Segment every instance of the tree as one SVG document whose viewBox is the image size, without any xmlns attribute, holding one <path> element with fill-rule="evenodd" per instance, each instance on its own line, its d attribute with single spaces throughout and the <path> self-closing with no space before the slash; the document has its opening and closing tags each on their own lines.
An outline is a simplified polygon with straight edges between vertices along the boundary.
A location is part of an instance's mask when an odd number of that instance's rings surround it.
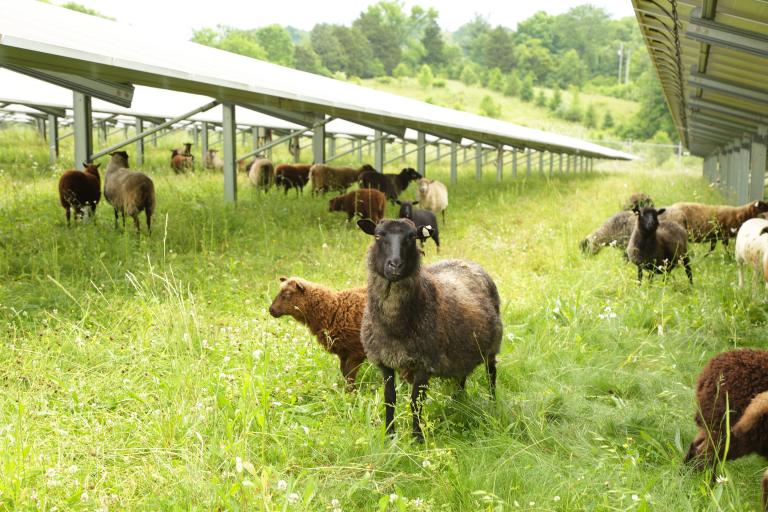
<svg viewBox="0 0 768 512">
<path fill-rule="evenodd" d="M 562 96 L 560 88 L 558 86 L 554 86 L 553 93 L 547 105 L 549 109 L 554 112 L 558 110 L 562 103 Z"/>
<path fill-rule="evenodd" d="M 617 130 L 618 135 L 624 138 L 630 138 L 642 140 L 647 140 L 652 137 L 660 130 L 664 130 L 673 142 L 677 140 L 677 133 L 661 93 L 661 89 L 654 72 L 648 69 L 635 81 L 639 89 L 640 109 Z"/>
<path fill-rule="evenodd" d="M 473 20 L 461 26 L 453 35 L 454 41 L 462 48 L 464 55 L 477 64 L 484 64 L 483 60 L 483 56 L 485 45 L 485 40 L 487 33 L 492 29 L 487 20 L 477 14 Z"/>
<path fill-rule="evenodd" d="M 479 82 L 479 78 L 476 72 L 472 63 L 466 63 L 461 73 L 460 80 L 465 84 L 470 86 Z"/>
<path fill-rule="evenodd" d="M 263 60 L 267 60 L 267 53 L 254 39 L 244 32 L 239 30 L 230 32 L 218 43 L 218 48 L 231 52 Z"/>
<path fill-rule="evenodd" d="M 566 52 L 563 56 L 558 59 L 558 63 L 553 73 L 553 80 L 559 87 L 566 87 L 572 84 L 581 87 L 585 80 L 588 73 L 586 65 L 581 59 L 576 51 L 572 49 Z"/>
<path fill-rule="evenodd" d="M 431 87 L 434 77 L 430 67 L 428 64 L 423 64 L 419 71 L 418 77 L 418 81 L 421 87 L 425 89 Z"/>
<path fill-rule="evenodd" d="M 369 42 L 358 30 L 340 25 L 333 25 L 333 32 L 336 38 L 344 55 L 344 64 L 342 69 L 347 75 L 367 78 L 379 75 L 384 74 L 382 67 L 379 62 L 375 57 Z"/>
<path fill-rule="evenodd" d="M 522 86 L 521 81 L 518 74 L 516 70 L 513 70 L 507 77 L 504 92 L 505 96 L 517 96 L 520 92 Z"/>
<path fill-rule="evenodd" d="M 257 29 L 254 34 L 256 40 L 259 44 L 266 52 L 268 61 L 290 67 L 294 66 L 295 61 L 294 52 L 294 45 L 290 35 L 286 29 L 279 25 L 273 24 Z"/>
<path fill-rule="evenodd" d="M 526 42 L 515 47 L 515 53 L 517 61 L 517 66 L 523 73 L 532 73 L 535 79 L 538 83 L 542 83 L 546 81 L 552 71 L 554 64 L 552 56 L 547 48 L 543 46 L 539 40 L 533 39 Z"/>
<path fill-rule="evenodd" d="M 522 101 L 528 102 L 532 101 L 534 97 L 534 91 L 533 87 L 534 81 L 533 75 L 528 73 L 522 83 L 520 91 L 520 97 Z"/>
<path fill-rule="evenodd" d="M 500 69 L 498 68 L 494 68 L 488 72 L 488 82 L 487 86 L 491 89 L 498 92 L 503 92 L 505 84 L 504 78 Z"/>
<path fill-rule="evenodd" d="M 367 38 L 375 56 L 382 64 L 386 73 L 391 74 L 396 65 L 402 60 L 402 47 L 407 39 L 408 29 L 407 17 L 401 8 L 401 4 L 396 1 L 381 0 L 377 3 L 369 6 L 353 23 L 353 27 Z"/>
<path fill-rule="evenodd" d="M 501 113 L 501 106 L 495 103 L 490 95 L 485 95 L 482 99 L 480 105 L 480 114 L 488 117 L 495 118 L 500 117 Z"/>
<path fill-rule="evenodd" d="M 402 62 L 394 68 L 393 73 L 394 78 L 402 78 L 407 77 L 412 75 L 412 72 L 408 65 Z"/>
<path fill-rule="evenodd" d="M 518 23 L 515 37 L 518 42 L 523 42 L 532 39 L 536 39 L 552 53 L 556 52 L 554 41 L 556 37 L 556 33 L 554 29 L 555 17 L 550 15 L 543 11 L 539 11 L 532 16 Z"/>
<path fill-rule="evenodd" d="M 581 122 L 582 120 L 583 114 L 580 101 L 580 93 L 578 88 L 572 85 L 571 90 L 571 101 L 567 110 L 565 114 L 565 119 L 569 121 L 576 122 Z"/>
<path fill-rule="evenodd" d="M 425 51 L 423 62 L 432 66 L 442 66 L 445 62 L 445 45 L 440 27 L 437 22 L 436 17 L 430 17 L 422 34 L 421 43 Z M 437 14 L 435 10 L 435 15 Z"/>
<path fill-rule="evenodd" d="M 311 31 L 310 36 L 311 46 L 319 57 L 323 66 L 332 72 L 343 70 L 347 64 L 347 58 L 346 53 L 337 38 L 334 26 L 329 24 L 316 24 Z"/>
<path fill-rule="evenodd" d="M 540 89 L 538 94 L 536 98 L 535 104 L 540 107 L 545 107 L 547 104 L 547 99 L 546 97 L 543 89 Z"/>
<path fill-rule="evenodd" d="M 590 103 L 583 117 L 583 122 L 586 127 L 591 128 L 595 128 L 597 123 L 596 121 L 597 115 L 593 104 Z"/>
<path fill-rule="evenodd" d="M 501 26 L 497 26 L 486 34 L 483 46 L 483 59 L 481 63 L 488 68 L 499 68 L 502 72 L 507 72 L 513 67 L 514 63 L 513 57 L 514 49 L 512 37 L 507 29 Z"/>
<path fill-rule="evenodd" d="M 330 71 L 322 65 L 320 58 L 314 50 L 309 42 L 305 41 L 295 46 L 294 51 L 294 65 L 296 69 L 312 73 L 324 75 L 329 75 Z"/>
<path fill-rule="evenodd" d="M 603 129 L 609 129 L 614 127 L 614 121 L 612 116 L 610 110 L 606 110 L 602 126 Z"/>
</svg>

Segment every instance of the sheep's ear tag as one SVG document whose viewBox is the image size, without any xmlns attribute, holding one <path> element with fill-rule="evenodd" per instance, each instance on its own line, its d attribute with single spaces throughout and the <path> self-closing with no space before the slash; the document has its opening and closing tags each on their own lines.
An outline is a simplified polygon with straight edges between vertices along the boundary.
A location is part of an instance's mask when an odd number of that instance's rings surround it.
<svg viewBox="0 0 768 512">
<path fill-rule="evenodd" d="M 431 225 L 427 225 L 417 228 L 420 232 L 420 238 L 423 240 L 430 238 L 433 231 L 433 229 Z"/>
</svg>

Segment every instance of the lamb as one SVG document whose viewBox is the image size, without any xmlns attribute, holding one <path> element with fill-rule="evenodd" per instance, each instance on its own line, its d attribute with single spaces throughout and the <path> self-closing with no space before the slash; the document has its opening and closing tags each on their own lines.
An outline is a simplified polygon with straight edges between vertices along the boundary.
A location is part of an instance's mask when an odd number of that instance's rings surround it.
<svg viewBox="0 0 768 512">
<path fill-rule="evenodd" d="M 426 178 L 420 178 L 417 183 L 417 198 L 422 208 L 429 210 L 436 214 L 442 213 L 442 221 L 445 226 L 445 211 L 448 206 L 448 192 L 446 187 L 442 182 L 435 180 L 430 180 Z"/>
<path fill-rule="evenodd" d="M 283 186 L 286 195 L 290 188 L 295 188 L 298 195 L 303 192 L 304 186 L 308 183 L 311 164 L 279 164 L 275 170 L 275 183 L 277 187 Z"/>
<path fill-rule="evenodd" d="M 377 172 L 372 168 L 361 172 L 358 179 L 361 188 L 370 188 L 379 190 L 385 193 L 388 199 L 394 202 L 399 196 L 408 186 L 410 182 L 420 179 L 421 175 L 412 168 L 405 168 L 398 174 L 382 174 Z"/>
<path fill-rule="evenodd" d="M 710 242 L 710 250 L 714 250 L 718 240 L 722 241 L 723 246 L 727 247 L 730 238 L 735 235 L 742 224 L 747 220 L 758 216 L 762 213 L 768 212 L 768 203 L 761 201 L 756 201 L 737 207 L 722 205 L 709 205 L 698 203 L 675 203 L 672 207 L 679 209 L 684 217 L 685 226 L 693 242 Z"/>
<path fill-rule="evenodd" d="M 330 190 L 345 192 L 347 188 L 357 181 L 360 174 L 364 171 L 373 169 L 370 165 L 366 164 L 360 168 L 356 169 L 345 167 L 337 168 L 322 164 L 313 164 L 310 169 L 310 178 L 312 182 L 312 195 L 323 194 Z"/>
<path fill-rule="evenodd" d="M 138 216 L 142 209 L 145 213 L 148 232 L 151 234 L 151 218 L 156 207 L 156 199 L 153 181 L 143 173 L 129 169 L 128 154 L 124 151 L 119 151 L 110 154 L 111 158 L 105 174 L 104 197 L 114 207 L 115 217 L 115 227 L 118 227 L 118 211 L 122 214 L 123 226 L 125 226 L 125 214 L 133 218 L 137 232 L 141 233 Z"/>
<path fill-rule="evenodd" d="M 431 226 L 433 230 L 431 237 L 434 241 L 437 247 L 438 254 L 440 250 L 439 234 L 437 222 L 435 214 L 428 210 L 413 208 L 414 205 L 419 204 L 419 201 L 409 202 L 396 200 L 396 204 L 400 205 L 398 217 L 411 220 L 416 225 L 422 225 Z"/>
<path fill-rule="evenodd" d="M 455 378 L 463 390 L 468 375 L 483 362 L 489 379 L 491 395 L 495 396 L 496 356 L 499 352 L 503 328 L 500 315 L 500 298 L 495 284 L 489 275 L 476 263 L 460 260 L 447 260 L 422 268 L 421 255 L 415 240 L 423 241 L 433 233 L 429 226 L 417 226 L 405 219 L 385 220 L 377 223 L 365 219 L 357 221 L 361 231 L 376 237 L 368 251 L 368 298 L 361 326 L 361 340 L 369 360 L 380 367 L 384 379 L 385 415 L 386 433 L 394 434 L 394 414 L 396 398 L 395 368 L 411 382 L 412 433 L 417 440 L 424 441 L 420 421 L 421 407 L 426 395 L 429 380 L 431 376 Z"/>
<path fill-rule="evenodd" d="M 173 149 L 171 152 L 171 167 L 176 174 L 180 173 L 193 168 L 193 157 L 184 155 L 179 153 L 177 149 Z"/>
<path fill-rule="evenodd" d="M 739 349 L 721 353 L 712 358 L 701 371 L 696 384 L 696 398 L 699 408 L 694 418 L 700 430 L 692 442 L 684 459 L 685 463 L 693 461 L 698 469 L 708 465 L 712 466 L 719 460 L 732 460 L 755 452 L 768 458 L 768 350 Z M 768 470 L 762 478 L 762 511 L 768 507 Z"/>
<path fill-rule="evenodd" d="M 640 192 L 631 195 L 625 204 L 624 204 L 622 209 L 630 211 L 636 209 L 640 209 L 644 207 L 654 207 L 654 203 L 652 199 L 647 194 Z"/>
<path fill-rule="evenodd" d="M 100 187 L 100 179 L 98 168 L 100 164 L 84 163 L 84 171 L 82 172 L 74 169 L 66 171 L 59 180 L 58 184 L 60 203 L 65 209 L 67 224 L 70 225 L 70 208 L 74 208 L 76 217 L 84 218 L 83 206 L 90 210 L 90 214 L 94 213 L 101 196 Z"/>
<path fill-rule="evenodd" d="M 263 158 L 258 158 L 249 166 L 248 177 L 252 184 L 266 192 L 271 187 L 275 180 L 274 164 L 269 159 Z"/>
<path fill-rule="evenodd" d="M 218 155 L 218 150 L 213 149 L 209 149 L 205 156 L 205 160 L 204 164 L 205 168 L 210 169 L 217 171 L 223 171 L 224 163 L 222 159 Z"/>
<path fill-rule="evenodd" d="M 384 217 L 386 202 L 386 197 L 382 192 L 372 189 L 359 189 L 334 198 L 329 201 L 329 211 L 333 212 L 338 211 L 342 211 L 347 213 L 347 223 L 357 214 L 377 222 Z"/>
<path fill-rule="evenodd" d="M 327 351 L 339 357 L 341 371 L 346 381 L 347 392 L 354 390 L 356 377 L 359 368 L 365 359 L 365 354 L 360 338 L 360 329 L 366 301 L 366 288 L 362 287 L 335 292 L 321 285 L 296 277 L 280 277 L 280 289 L 269 309 L 269 313 L 277 319 L 286 314 L 307 326 L 318 342 Z"/>
<path fill-rule="evenodd" d="M 743 268 L 746 263 L 756 270 L 755 276 L 761 275 L 768 290 L 768 220 L 761 218 L 753 218 L 744 222 L 737 233 L 735 245 L 735 257 L 738 270 L 738 279 L 739 287 L 743 287 Z"/>
<path fill-rule="evenodd" d="M 646 207 L 639 210 L 635 209 L 633 214 L 637 215 L 636 224 L 629 241 L 626 252 L 629 261 L 637 265 L 638 271 L 638 282 L 642 283 L 642 274 L 643 270 L 650 272 L 650 280 L 654 273 L 669 272 L 682 260 L 689 282 L 693 284 L 690 262 L 687 252 L 687 235 L 685 229 L 675 222 L 663 220 L 659 222 L 659 215 L 663 214 L 665 210 Z"/>
</svg>

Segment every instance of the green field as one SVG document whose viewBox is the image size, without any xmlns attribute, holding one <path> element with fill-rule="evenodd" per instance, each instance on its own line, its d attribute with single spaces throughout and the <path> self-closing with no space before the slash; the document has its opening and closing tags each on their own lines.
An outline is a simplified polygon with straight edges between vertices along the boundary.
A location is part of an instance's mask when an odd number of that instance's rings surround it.
<svg viewBox="0 0 768 512">
<path fill-rule="evenodd" d="M 720 197 L 701 180 L 698 164 L 682 172 L 601 163 L 592 175 L 507 179 L 497 186 L 492 163 L 478 184 L 471 164 L 460 169 L 459 184 L 451 187 L 447 226 L 441 226 L 442 258 L 469 258 L 482 264 L 497 281 L 502 299 L 505 334 L 500 358 L 498 400 L 490 400 L 482 370 L 469 377 L 466 395 L 457 393 L 454 382 L 435 380 L 425 407 L 426 444 L 414 444 L 409 437 L 408 389 L 400 385 L 396 439 L 384 437 L 382 390 L 378 370 L 365 364 L 358 393 L 345 393 L 336 358 L 325 353 L 303 327 L 290 319 L 272 319 L 267 311 L 281 275 L 298 275 L 339 289 L 364 284 L 367 237 L 327 209 L 327 200 L 255 192 L 241 175 L 238 206 L 223 204 L 222 176 L 208 171 L 176 177 L 167 166 L 168 149 L 185 138 L 162 139 L 144 169 L 155 180 L 159 207 L 151 238 L 113 229 L 111 209 L 102 203 L 93 223 L 67 227 L 55 188 L 60 169 L 45 165 L 46 148 L 32 131 L 0 130 L 0 381 L 0 510 L 494 510 L 756 510 L 759 504 L 759 480 L 766 461 L 753 456 L 724 465 L 719 484 L 680 465 L 694 431 L 692 384 L 707 358 L 732 347 L 766 346 L 766 311 L 763 293 L 736 289 L 733 256 L 719 249 L 707 257 L 704 245 L 695 246 L 693 289 L 681 271 L 638 288 L 635 270 L 613 249 L 587 259 L 578 252 L 578 241 L 614 212 L 631 192 L 643 190 L 661 204 L 682 200 L 717 202 Z M 446 167 L 430 167 L 427 174 L 447 181 Z M 426 262 L 438 260 L 431 242 L 426 244 Z"/>
</svg>

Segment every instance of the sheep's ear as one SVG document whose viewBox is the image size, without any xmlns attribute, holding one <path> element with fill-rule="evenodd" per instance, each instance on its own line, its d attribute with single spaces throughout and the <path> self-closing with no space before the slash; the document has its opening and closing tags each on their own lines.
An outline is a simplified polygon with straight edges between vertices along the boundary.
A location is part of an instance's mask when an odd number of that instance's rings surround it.
<svg viewBox="0 0 768 512">
<path fill-rule="evenodd" d="M 358 227 L 365 233 L 372 236 L 375 234 L 375 230 L 376 224 L 370 219 L 365 218 L 357 221 Z"/>
<path fill-rule="evenodd" d="M 631 210 L 635 216 L 638 216 L 639 214 L 639 210 L 637 206 L 638 205 L 633 205 L 632 210 Z"/>
<path fill-rule="evenodd" d="M 84 168 L 87 168 L 88 167 L 88 163 L 87 162 L 83 162 L 83 164 L 82 164 Z"/>
<path fill-rule="evenodd" d="M 416 228 L 417 236 L 421 241 L 424 241 L 431 237 L 436 230 L 430 225 L 423 225 Z"/>
<path fill-rule="evenodd" d="M 666 210 L 666 208 L 661 208 L 657 210 L 657 214 L 660 215 L 662 215 Z"/>
<path fill-rule="evenodd" d="M 396 204 L 401 205 L 402 205 L 402 202 L 401 201 L 396 199 L 395 202 Z"/>
<path fill-rule="evenodd" d="M 417 201 L 414 201 L 410 204 L 415 205 L 419 204 L 419 203 L 418 199 Z"/>
<path fill-rule="evenodd" d="M 96 165 L 95 163 L 95 167 L 98 169 L 100 167 L 101 163 L 97 163 Z"/>
<path fill-rule="evenodd" d="M 300 292 L 304 292 L 305 290 L 305 286 L 302 284 L 298 282 L 296 282 L 296 286 L 297 288 Z"/>
<path fill-rule="evenodd" d="M 279 277 L 279 281 L 281 282 L 285 282 L 288 278 L 284 276 L 280 276 L 282 277 Z"/>
</svg>

